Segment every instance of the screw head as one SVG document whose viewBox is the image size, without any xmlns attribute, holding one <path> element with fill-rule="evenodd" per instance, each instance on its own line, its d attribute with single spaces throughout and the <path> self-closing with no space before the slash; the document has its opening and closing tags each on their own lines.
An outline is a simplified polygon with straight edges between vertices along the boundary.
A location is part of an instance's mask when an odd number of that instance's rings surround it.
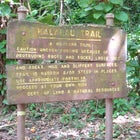
<svg viewBox="0 0 140 140">
<path fill-rule="evenodd" d="M 115 86 L 115 82 L 111 82 L 111 86 Z"/>
<path fill-rule="evenodd" d="M 26 34 L 26 32 L 23 31 L 22 34 L 24 37 Z"/>
</svg>

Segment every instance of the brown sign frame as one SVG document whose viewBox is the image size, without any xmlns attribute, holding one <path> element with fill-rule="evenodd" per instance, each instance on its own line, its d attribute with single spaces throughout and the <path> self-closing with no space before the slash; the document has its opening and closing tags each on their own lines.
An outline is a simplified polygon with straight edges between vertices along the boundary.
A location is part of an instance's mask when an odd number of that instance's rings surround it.
<svg viewBox="0 0 140 140">
<path fill-rule="evenodd" d="M 126 33 L 122 30 L 118 28 L 114 27 L 105 26 L 99 25 L 88 25 L 60 26 L 50 26 L 43 24 L 39 23 L 35 23 L 24 21 L 19 21 L 15 20 L 8 24 L 7 47 L 7 58 L 14 59 L 30 59 L 34 60 L 38 59 L 42 60 L 43 59 L 64 60 L 69 61 L 80 61 L 78 62 L 87 61 L 111 61 L 109 60 L 118 61 L 122 61 L 126 60 L 126 44 L 125 46 Z"/>
</svg>

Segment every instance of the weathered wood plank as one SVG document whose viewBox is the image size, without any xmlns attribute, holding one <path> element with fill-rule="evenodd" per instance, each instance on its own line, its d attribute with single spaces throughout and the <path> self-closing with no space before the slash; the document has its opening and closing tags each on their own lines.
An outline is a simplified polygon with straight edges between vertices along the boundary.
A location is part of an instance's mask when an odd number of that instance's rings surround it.
<svg viewBox="0 0 140 140">
<path fill-rule="evenodd" d="M 35 65 L 31 64 L 17 65 L 7 66 L 7 88 L 8 100 L 10 104 L 40 102 L 66 101 L 69 100 L 81 100 L 94 99 L 113 98 L 126 97 L 127 94 L 126 83 L 125 64 L 121 62 L 116 62 L 114 63 L 75 63 L 55 64 L 51 64 L 45 65 L 37 64 Z"/>
<path fill-rule="evenodd" d="M 35 23 L 24 21 L 13 21 L 8 24 L 7 43 L 7 58 L 16 59 L 51 59 L 56 60 L 79 61 L 117 61 L 121 60 L 125 61 L 126 57 L 126 46 L 125 42 L 126 34 L 122 29 L 112 27 L 97 25 L 85 25 L 63 26 L 51 26 L 39 23 Z"/>
</svg>

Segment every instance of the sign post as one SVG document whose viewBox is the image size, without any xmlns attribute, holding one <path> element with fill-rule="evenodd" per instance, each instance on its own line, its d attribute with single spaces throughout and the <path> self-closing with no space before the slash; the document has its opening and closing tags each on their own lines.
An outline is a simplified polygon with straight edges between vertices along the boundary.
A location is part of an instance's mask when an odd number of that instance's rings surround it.
<svg viewBox="0 0 140 140">
<path fill-rule="evenodd" d="M 106 128 L 105 133 L 105 140 L 112 140 L 113 138 L 113 117 L 112 119 L 113 113 L 113 100 L 109 98 L 106 98 L 105 101 L 106 107 L 105 118 L 106 116 L 105 124 Z M 114 24 L 114 15 L 112 14 L 107 14 L 106 17 L 106 25 L 109 26 L 113 26 Z"/>
<path fill-rule="evenodd" d="M 25 108 L 25 104 L 17 104 L 17 140 L 25 140 L 25 114 L 26 116 Z M 18 20 L 21 21 L 25 19 L 27 13 L 27 9 L 23 6 L 20 6 L 18 9 Z M 22 60 L 18 60 L 18 64 L 21 65 L 25 62 Z"/>
<path fill-rule="evenodd" d="M 114 16 L 111 14 L 106 15 L 106 26 L 98 25 L 89 25 L 59 26 L 50 26 L 39 23 L 34 23 L 23 21 L 27 11 L 23 6 L 18 9 L 18 21 L 13 21 L 8 24 L 7 45 L 7 58 L 14 59 L 18 59 L 18 65 L 7 66 L 7 97 L 9 104 L 17 104 L 17 134 L 18 140 L 25 140 L 25 104 L 32 103 L 45 102 L 68 101 L 99 99 L 105 99 L 106 109 L 106 129 L 105 140 L 112 140 L 113 130 L 113 122 L 112 118 L 113 106 L 113 99 L 125 97 L 127 96 L 126 78 L 126 68 L 125 64 L 126 54 L 126 45 L 125 43 L 126 35 L 121 29 L 113 27 L 113 20 Z M 45 64 L 24 64 L 24 61 L 29 60 L 64 60 L 65 63 Z"/>
</svg>

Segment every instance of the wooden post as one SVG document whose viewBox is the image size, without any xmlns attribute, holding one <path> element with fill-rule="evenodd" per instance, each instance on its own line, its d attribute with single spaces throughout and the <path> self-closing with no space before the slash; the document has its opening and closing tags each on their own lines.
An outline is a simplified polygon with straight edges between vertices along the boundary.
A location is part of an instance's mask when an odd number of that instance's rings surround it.
<svg viewBox="0 0 140 140">
<path fill-rule="evenodd" d="M 106 107 L 106 116 L 105 127 L 106 125 L 105 134 L 105 140 L 112 140 L 113 138 L 113 117 L 112 119 L 113 111 L 113 100 L 111 99 L 105 99 Z"/>
<path fill-rule="evenodd" d="M 17 107 L 17 140 L 25 140 L 25 114 L 26 116 L 25 108 L 25 104 L 18 104 Z M 23 6 L 20 6 L 18 9 L 18 20 L 21 21 L 25 19 L 27 13 L 27 9 Z M 25 62 L 22 60 L 18 60 L 18 64 L 21 65 Z"/>
<path fill-rule="evenodd" d="M 105 140 L 113 140 L 113 117 L 112 119 L 113 113 L 113 99 L 108 99 L 110 98 L 106 99 L 105 98 L 106 110 L 106 116 L 105 114 L 106 118 L 105 125 L 106 126 L 105 133 Z M 114 24 L 114 15 L 111 13 L 110 13 L 106 15 L 106 25 L 109 26 L 113 26 Z"/>
<path fill-rule="evenodd" d="M 18 104 L 17 107 L 17 140 L 25 140 L 25 116 L 26 114 L 25 109 L 25 105 L 23 104 Z"/>
<path fill-rule="evenodd" d="M 105 17 L 106 19 L 106 25 L 109 26 L 114 26 L 114 14 L 110 13 L 108 13 L 108 15 L 107 13 Z"/>
</svg>

